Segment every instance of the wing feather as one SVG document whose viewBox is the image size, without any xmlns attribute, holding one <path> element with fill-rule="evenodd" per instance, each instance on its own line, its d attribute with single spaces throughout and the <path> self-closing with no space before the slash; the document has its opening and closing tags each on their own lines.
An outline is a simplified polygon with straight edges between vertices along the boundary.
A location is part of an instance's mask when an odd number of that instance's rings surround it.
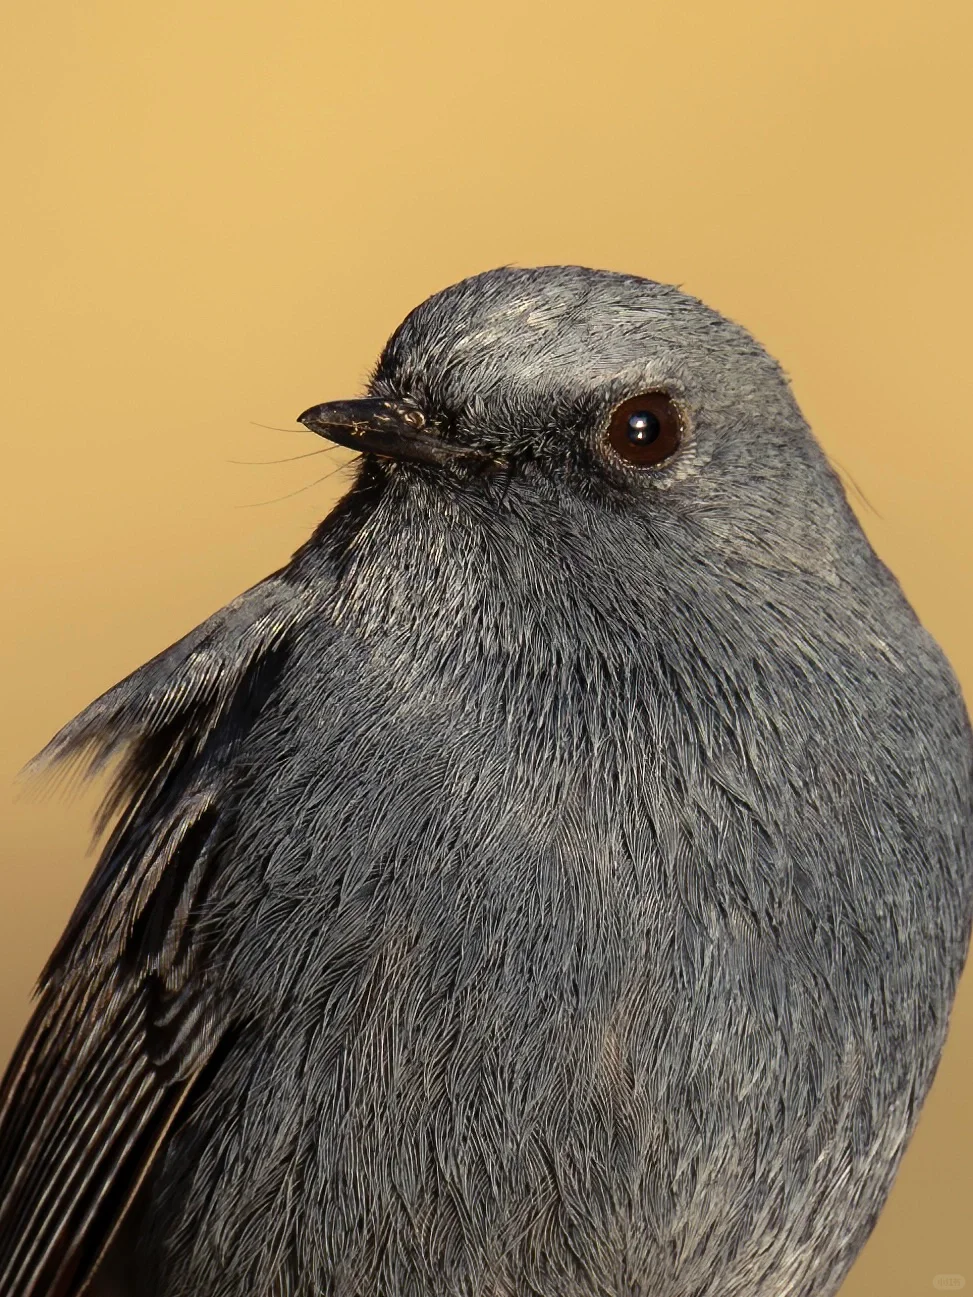
<svg viewBox="0 0 973 1297">
<path fill-rule="evenodd" d="M 81 759 L 91 774 L 120 757 L 104 815 L 116 819 L 95 872 L 42 977 L 39 1002 L 0 1086 L 0 1292 L 5 1297 L 65 1297 L 84 1288 L 180 1110 L 232 1029 L 206 970 L 204 943 L 195 920 L 214 874 L 232 851 L 232 763 L 254 714 L 269 696 L 288 652 L 289 635 L 310 607 L 311 592 L 283 572 L 263 582 L 95 701 L 40 754 L 37 764 Z"/>
</svg>

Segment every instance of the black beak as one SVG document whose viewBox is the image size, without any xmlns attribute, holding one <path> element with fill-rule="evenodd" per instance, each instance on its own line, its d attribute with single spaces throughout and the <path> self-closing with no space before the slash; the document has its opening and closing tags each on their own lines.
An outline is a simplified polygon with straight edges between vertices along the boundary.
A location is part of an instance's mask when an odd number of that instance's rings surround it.
<svg viewBox="0 0 973 1297">
<path fill-rule="evenodd" d="M 489 458 L 477 450 L 447 442 L 426 430 L 425 419 L 419 410 L 397 402 L 371 398 L 326 403 L 306 409 L 297 420 L 310 430 L 341 445 L 391 459 L 438 465 L 483 465 Z"/>
</svg>

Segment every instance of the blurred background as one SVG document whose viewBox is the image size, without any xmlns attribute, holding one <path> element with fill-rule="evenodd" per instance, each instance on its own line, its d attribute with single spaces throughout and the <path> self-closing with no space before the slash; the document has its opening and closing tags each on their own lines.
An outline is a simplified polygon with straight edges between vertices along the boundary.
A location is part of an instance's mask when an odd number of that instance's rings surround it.
<svg viewBox="0 0 973 1297">
<path fill-rule="evenodd" d="M 973 5 L 922 0 L 613 0 L 466 0 L 221 0 L 134 4 L 126 0 L 35 0 L 5 13 L 3 276 L 3 579 L 0 924 L 0 1053 L 5 1059 L 27 1017 L 30 989 L 94 861 L 85 851 L 94 796 L 44 799 L 15 775 L 52 732 L 97 694 L 287 558 L 347 485 L 346 453 L 254 466 L 321 447 L 292 421 L 309 404 L 358 393 L 383 340 L 412 305 L 457 278 L 502 263 L 579 262 L 675 282 L 746 325 L 783 361 L 813 427 L 844 473 L 867 531 L 973 694 L 973 464 L 971 70 Z M 973 1279 L 973 978 L 967 977 L 938 1079 L 888 1207 L 842 1294 L 909 1297 Z"/>
</svg>

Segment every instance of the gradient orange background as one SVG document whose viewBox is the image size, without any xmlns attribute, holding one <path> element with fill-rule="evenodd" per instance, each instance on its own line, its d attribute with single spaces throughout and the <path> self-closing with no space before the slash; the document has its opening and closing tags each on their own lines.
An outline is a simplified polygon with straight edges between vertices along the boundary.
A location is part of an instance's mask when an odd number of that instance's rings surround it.
<svg viewBox="0 0 973 1297">
<path fill-rule="evenodd" d="M 346 485 L 343 471 L 295 497 L 264 505 L 348 460 L 344 453 L 259 468 L 229 462 L 297 455 L 320 445 L 290 424 L 306 405 L 356 393 L 386 335 L 415 302 L 461 276 L 501 263 L 580 262 L 677 282 L 748 326 L 783 360 L 817 435 L 871 504 L 855 501 L 868 532 L 970 688 L 973 683 L 973 464 L 971 72 L 973 6 L 924 0 L 603 0 L 596 4 L 465 0 L 165 0 L 36 0 L 7 12 L 3 82 L 6 143 L 3 252 L 4 587 L 0 946 L 0 1055 L 10 1050 L 27 1014 L 29 989 L 93 862 L 84 853 L 92 797 L 69 803 L 14 788 L 14 772 L 80 706 L 285 559 Z M 905 1297 L 934 1291 L 935 1275 L 960 1274 L 973 1286 L 973 975 L 961 993 L 947 1055 L 889 1207 L 842 1293 Z"/>
</svg>

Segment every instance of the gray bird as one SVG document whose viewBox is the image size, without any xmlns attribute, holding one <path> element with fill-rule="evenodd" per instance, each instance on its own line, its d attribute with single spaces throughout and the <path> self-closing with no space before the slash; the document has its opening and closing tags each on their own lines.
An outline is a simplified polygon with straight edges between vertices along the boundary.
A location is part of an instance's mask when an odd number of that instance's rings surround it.
<svg viewBox="0 0 973 1297">
<path fill-rule="evenodd" d="M 43 975 L 37 1008 L 5 1080 L 0 1128 L 0 1295 L 6 1297 L 78 1294 L 102 1258 L 120 1293 L 146 1297 L 823 1297 L 835 1291 L 877 1219 L 935 1070 L 969 937 L 973 892 L 973 745 L 959 689 L 946 661 L 867 542 L 775 363 L 745 331 L 676 289 L 632 276 L 551 266 L 491 271 L 439 292 L 412 312 L 387 344 L 364 399 L 316 406 L 300 416 L 307 428 L 362 452 L 353 487 L 290 562 L 94 702 L 41 755 L 115 767 L 102 859 Z"/>
</svg>

